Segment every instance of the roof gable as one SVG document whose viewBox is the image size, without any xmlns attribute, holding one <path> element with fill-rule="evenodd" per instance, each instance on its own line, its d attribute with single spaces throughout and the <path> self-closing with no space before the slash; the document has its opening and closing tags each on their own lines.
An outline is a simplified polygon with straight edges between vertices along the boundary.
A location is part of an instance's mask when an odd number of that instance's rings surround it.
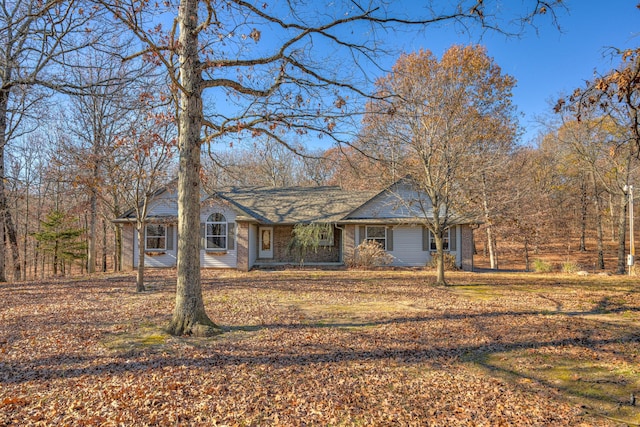
<svg viewBox="0 0 640 427">
<path fill-rule="evenodd" d="M 408 219 L 423 218 L 431 216 L 432 208 L 432 204 L 430 198 L 423 192 L 417 191 L 413 185 L 407 179 L 401 179 L 377 194 L 369 200 L 348 214 L 345 219 L 351 220 L 372 219 Z"/>
</svg>

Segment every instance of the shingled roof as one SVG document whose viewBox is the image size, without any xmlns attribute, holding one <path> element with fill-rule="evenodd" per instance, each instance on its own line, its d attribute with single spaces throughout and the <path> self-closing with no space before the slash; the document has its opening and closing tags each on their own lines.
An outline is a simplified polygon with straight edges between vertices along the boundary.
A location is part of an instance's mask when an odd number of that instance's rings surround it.
<svg viewBox="0 0 640 427">
<path fill-rule="evenodd" d="M 261 187 L 234 187 L 217 192 L 211 197 L 226 200 L 248 216 L 264 223 L 279 224 L 290 224 L 320 222 L 338 222 L 354 210 L 376 195 L 379 192 L 357 191 L 347 191 L 335 186 L 324 186 L 320 187 L 289 187 L 283 188 Z"/>
</svg>

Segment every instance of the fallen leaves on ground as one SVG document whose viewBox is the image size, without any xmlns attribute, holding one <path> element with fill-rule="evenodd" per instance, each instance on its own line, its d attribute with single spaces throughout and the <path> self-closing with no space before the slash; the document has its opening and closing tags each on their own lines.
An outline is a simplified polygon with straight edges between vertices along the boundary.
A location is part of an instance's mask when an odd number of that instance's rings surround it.
<svg viewBox="0 0 640 427">
<path fill-rule="evenodd" d="M 207 312 L 226 332 L 211 339 L 167 336 L 161 328 L 168 323 L 174 300 L 175 272 L 149 272 L 148 292 L 136 294 L 133 276 L 121 275 L 0 285 L 0 425 L 143 426 L 289 425 L 518 426 L 611 426 L 640 423 L 640 412 L 623 400 L 629 391 L 640 392 L 640 290 L 633 282 L 610 278 L 574 280 L 552 277 L 452 274 L 458 286 L 440 287 L 430 284 L 429 272 L 350 272 L 286 271 L 241 273 L 204 271 L 203 286 Z"/>
</svg>

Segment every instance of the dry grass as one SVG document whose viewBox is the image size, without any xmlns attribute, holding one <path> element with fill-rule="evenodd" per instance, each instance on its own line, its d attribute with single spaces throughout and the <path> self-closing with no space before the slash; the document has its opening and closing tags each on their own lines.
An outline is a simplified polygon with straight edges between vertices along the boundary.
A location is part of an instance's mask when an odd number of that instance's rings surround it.
<svg viewBox="0 0 640 427">
<path fill-rule="evenodd" d="M 204 272 L 203 284 L 207 311 L 226 331 L 223 335 L 210 339 L 168 337 L 161 328 L 168 322 L 174 296 L 175 270 L 149 274 L 149 292 L 136 295 L 133 275 L 0 285 L 0 425 L 203 425 L 487 425 L 524 425 L 611 426 L 640 424 L 640 407 L 628 404 L 631 393 L 640 394 L 640 289 L 636 278 L 562 275 L 449 273 L 450 287 L 434 287 L 431 273 L 419 271 L 333 272 L 295 270 L 271 272 Z"/>
</svg>

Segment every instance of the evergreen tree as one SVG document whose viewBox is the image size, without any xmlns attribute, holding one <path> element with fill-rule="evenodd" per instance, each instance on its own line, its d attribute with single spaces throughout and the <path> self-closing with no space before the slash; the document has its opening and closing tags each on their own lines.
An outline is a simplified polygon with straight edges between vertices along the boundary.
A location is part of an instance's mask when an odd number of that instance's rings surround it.
<svg viewBox="0 0 640 427">
<path fill-rule="evenodd" d="M 57 275 L 59 270 L 64 275 L 65 269 L 65 262 L 86 259 L 86 244 L 81 238 L 85 231 L 84 229 L 73 227 L 71 223 L 72 219 L 63 212 L 55 210 L 48 214 L 45 220 L 41 222 L 41 231 L 34 233 L 34 237 L 39 243 L 40 250 L 44 253 L 51 256 L 51 264 L 54 275 Z"/>
</svg>

